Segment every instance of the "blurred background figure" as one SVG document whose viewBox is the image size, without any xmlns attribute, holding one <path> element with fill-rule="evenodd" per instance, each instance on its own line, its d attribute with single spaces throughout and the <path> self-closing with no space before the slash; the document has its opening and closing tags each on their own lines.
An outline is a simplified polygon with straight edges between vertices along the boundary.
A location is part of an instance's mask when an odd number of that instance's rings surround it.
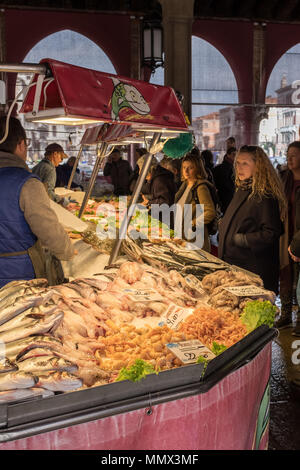
<svg viewBox="0 0 300 470">
<path fill-rule="evenodd" d="M 66 163 L 58 165 L 56 168 L 56 173 L 57 177 L 56 182 L 56 187 L 66 187 L 68 184 L 73 168 L 74 165 L 76 161 L 76 157 L 70 157 L 67 161 Z M 82 189 L 83 191 L 83 188 L 80 183 L 81 183 L 82 179 L 80 172 L 80 171 L 77 167 L 74 175 L 73 180 L 71 184 L 71 189 L 78 188 Z"/>
<path fill-rule="evenodd" d="M 114 187 L 114 196 L 129 195 L 130 193 L 130 179 L 132 172 L 131 166 L 127 160 L 123 160 L 121 156 L 119 148 L 115 148 L 108 158 L 103 171 L 104 176 L 110 176 L 112 183 Z"/>
<path fill-rule="evenodd" d="M 225 214 L 226 210 L 230 203 L 234 195 L 235 191 L 234 161 L 236 156 L 236 147 L 230 147 L 224 156 L 223 162 L 215 167 L 212 171 L 213 175 L 214 182 L 217 189 L 222 213 Z"/>
</svg>

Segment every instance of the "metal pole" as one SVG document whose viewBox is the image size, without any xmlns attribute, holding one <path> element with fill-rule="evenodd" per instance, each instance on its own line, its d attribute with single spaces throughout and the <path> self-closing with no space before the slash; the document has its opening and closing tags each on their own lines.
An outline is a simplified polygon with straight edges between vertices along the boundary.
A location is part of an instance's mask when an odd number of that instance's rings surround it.
<svg viewBox="0 0 300 470">
<path fill-rule="evenodd" d="M 80 219 L 86 207 L 89 198 L 93 187 L 100 168 L 100 166 L 102 159 L 103 158 L 110 154 L 113 149 L 113 146 L 112 149 L 108 152 L 107 153 L 108 144 L 104 142 L 102 142 L 98 151 L 96 160 L 87 191 L 86 191 L 78 216 Z"/>
<path fill-rule="evenodd" d="M 76 158 L 76 160 L 73 166 L 71 174 L 68 182 L 67 189 L 70 189 L 71 187 L 72 182 L 76 171 L 83 148 L 83 146 L 82 144 L 79 150 L 78 154 Z"/>
<path fill-rule="evenodd" d="M 118 236 L 116 240 L 112 249 L 110 257 L 108 263 L 108 267 L 112 265 L 116 261 L 122 241 L 122 240 L 126 238 L 126 233 L 135 209 L 135 206 L 140 195 L 141 190 L 151 164 L 152 157 L 155 150 L 153 150 L 157 144 L 161 136 L 161 133 L 155 133 L 150 144 L 149 150 L 146 156 L 145 160 L 137 181 L 129 204 L 126 216 L 122 221 Z"/>
<path fill-rule="evenodd" d="M 26 63 L 22 64 L 0 64 L 0 72 L 6 72 L 23 73 L 27 73 L 42 74 L 46 75 L 47 73 L 47 66 L 44 64 L 38 64 Z"/>
</svg>

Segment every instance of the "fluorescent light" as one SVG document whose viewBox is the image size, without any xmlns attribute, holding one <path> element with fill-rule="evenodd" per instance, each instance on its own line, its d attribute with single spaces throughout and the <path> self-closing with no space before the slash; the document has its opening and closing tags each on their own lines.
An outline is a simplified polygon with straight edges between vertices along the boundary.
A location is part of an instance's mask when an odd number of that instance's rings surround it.
<svg viewBox="0 0 300 470">
<path fill-rule="evenodd" d="M 80 125 L 87 124 L 103 123 L 104 122 L 97 119 L 87 118 L 79 116 L 66 115 L 63 108 L 55 108 L 50 110 L 45 110 L 39 111 L 35 113 L 33 112 L 25 113 L 25 120 L 30 122 L 43 123 L 57 125 L 76 126 Z"/>
</svg>

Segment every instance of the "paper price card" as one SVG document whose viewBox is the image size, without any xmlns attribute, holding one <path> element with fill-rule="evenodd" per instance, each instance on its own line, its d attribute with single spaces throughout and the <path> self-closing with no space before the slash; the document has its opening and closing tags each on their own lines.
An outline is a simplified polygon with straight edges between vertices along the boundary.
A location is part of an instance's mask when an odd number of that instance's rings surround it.
<svg viewBox="0 0 300 470">
<path fill-rule="evenodd" d="M 198 340 L 187 340 L 189 341 L 184 341 L 177 343 L 169 343 L 165 346 L 184 364 L 188 364 L 195 363 L 200 355 L 207 360 L 213 360 L 216 356 L 209 349 Z"/>
<path fill-rule="evenodd" d="M 163 298 L 158 292 L 153 289 L 134 289 L 126 288 L 128 289 L 123 289 L 123 291 L 122 292 L 130 297 L 130 299 L 136 302 L 150 302 L 161 301 L 164 299 Z"/>
<path fill-rule="evenodd" d="M 167 326 L 171 329 L 176 330 L 183 321 L 194 312 L 194 309 L 189 308 L 185 308 L 174 304 L 171 304 L 168 308 L 164 315 L 161 318 L 159 325 L 160 326 L 166 325 Z"/>
<path fill-rule="evenodd" d="M 266 295 L 270 292 L 260 287 L 259 287 L 251 285 L 246 285 L 242 286 L 238 286 L 224 287 L 223 289 L 239 297 L 246 297 L 261 296 Z"/>
<path fill-rule="evenodd" d="M 191 288 L 196 290 L 203 295 L 206 295 L 206 293 L 202 286 L 200 281 L 193 275 L 190 274 L 184 278 L 187 283 Z"/>
</svg>

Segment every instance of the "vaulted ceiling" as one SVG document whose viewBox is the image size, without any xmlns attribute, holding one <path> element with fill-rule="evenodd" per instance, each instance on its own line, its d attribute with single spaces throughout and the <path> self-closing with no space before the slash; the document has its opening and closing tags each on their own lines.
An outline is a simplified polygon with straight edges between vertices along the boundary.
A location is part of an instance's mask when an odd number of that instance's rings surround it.
<svg viewBox="0 0 300 470">
<path fill-rule="evenodd" d="M 235 19 L 244 19 L 258 21 L 300 22 L 300 0 L 195 0 L 194 7 L 194 14 L 195 18 L 212 18 Z M 0 8 L 11 7 L 15 7 L 20 8 L 24 7 L 44 9 L 93 11 L 114 12 L 137 14 L 145 16 L 149 18 L 161 18 L 161 6 L 158 0 L 26 0 L 0 0 Z"/>
</svg>

